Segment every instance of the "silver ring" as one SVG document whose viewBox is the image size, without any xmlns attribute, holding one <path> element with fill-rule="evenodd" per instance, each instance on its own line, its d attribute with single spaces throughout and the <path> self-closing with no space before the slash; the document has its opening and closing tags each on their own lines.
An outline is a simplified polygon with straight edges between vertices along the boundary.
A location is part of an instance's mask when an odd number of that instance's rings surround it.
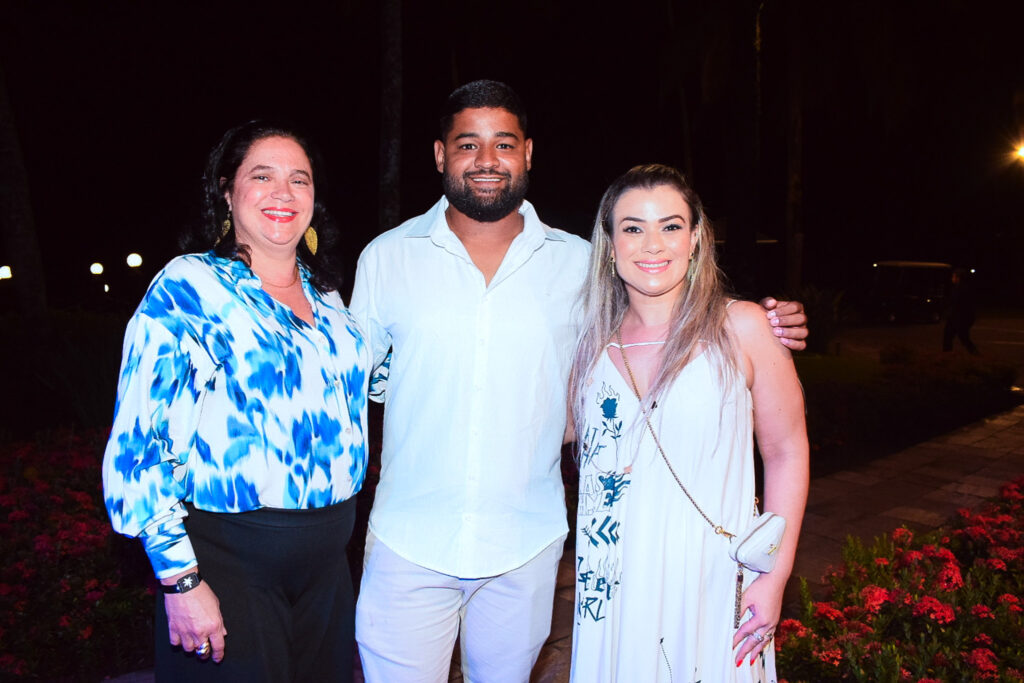
<svg viewBox="0 0 1024 683">
<path fill-rule="evenodd" d="M 764 636 L 759 633 L 755 631 L 750 634 L 759 642 L 764 642 L 765 638 L 765 636 Z"/>
<path fill-rule="evenodd" d="M 211 648 L 211 644 L 209 640 L 205 640 L 204 643 L 197 647 L 195 651 L 198 656 L 204 656 L 209 653 Z"/>
</svg>

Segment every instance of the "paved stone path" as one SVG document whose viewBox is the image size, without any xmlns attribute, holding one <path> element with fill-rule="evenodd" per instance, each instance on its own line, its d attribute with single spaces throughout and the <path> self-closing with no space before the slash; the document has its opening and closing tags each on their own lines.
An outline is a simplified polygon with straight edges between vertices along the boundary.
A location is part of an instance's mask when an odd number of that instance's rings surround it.
<svg viewBox="0 0 1024 683">
<path fill-rule="evenodd" d="M 974 508 L 985 499 L 996 495 L 1002 484 L 1024 474 L 1024 405 L 853 469 L 813 479 L 792 581 L 787 586 L 785 613 L 794 615 L 799 600 L 797 575 L 807 577 L 813 592 L 820 595 L 824 586 L 821 579 L 829 565 L 838 562 L 847 535 L 859 536 L 867 542 L 904 524 L 917 532 L 935 528 L 951 518 L 960 507 Z M 552 631 L 535 668 L 531 683 L 562 683 L 568 680 L 574 597 L 574 555 L 570 541 L 559 568 Z M 152 683 L 152 672 L 138 672 L 117 678 L 116 683 Z M 462 677 L 455 660 L 449 681 L 461 683 Z M 356 670 L 356 683 L 362 683 L 362 674 Z"/>
</svg>

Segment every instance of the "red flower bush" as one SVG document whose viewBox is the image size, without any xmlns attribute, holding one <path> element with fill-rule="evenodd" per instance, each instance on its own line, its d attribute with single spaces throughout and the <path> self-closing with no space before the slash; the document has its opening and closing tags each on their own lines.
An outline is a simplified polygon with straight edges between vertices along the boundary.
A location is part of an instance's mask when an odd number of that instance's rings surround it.
<svg viewBox="0 0 1024 683">
<path fill-rule="evenodd" d="M 1024 652 L 1019 645 L 1024 631 L 1024 565 L 1024 477 L 1003 487 L 1000 497 L 975 512 L 961 510 L 949 527 L 918 537 L 905 527 L 877 540 L 869 549 L 858 539 L 849 538 L 841 564 L 826 576 L 830 594 L 822 601 L 813 600 L 804 580 L 802 619 L 785 619 L 777 629 L 776 644 L 779 670 L 789 683 L 845 681 L 905 681 L 916 683 L 939 681 L 1024 681 Z"/>
<path fill-rule="evenodd" d="M 83 434 L 59 433 L 33 443 L 13 444 L 0 448 L 0 557 L 4 557 L 0 572 L 0 681 L 20 676 L 27 679 L 95 682 L 109 676 L 152 665 L 152 597 L 146 590 L 152 573 L 139 544 L 116 535 L 111 529 L 102 500 L 100 466 L 106 434 L 94 431 Z"/>
</svg>

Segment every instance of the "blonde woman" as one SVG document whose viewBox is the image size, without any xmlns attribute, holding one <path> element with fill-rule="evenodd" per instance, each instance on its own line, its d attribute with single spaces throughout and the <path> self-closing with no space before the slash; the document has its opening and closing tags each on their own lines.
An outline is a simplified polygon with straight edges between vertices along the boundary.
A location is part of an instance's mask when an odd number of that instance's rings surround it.
<svg viewBox="0 0 1024 683">
<path fill-rule="evenodd" d="M 576 546 L 577 586 L 572 677 L 574 681 L 776 681 L 771 637 L 780 615 L 784 587 L 792 568 L 808 487 L 808 454 L 802 395 L 789 351 L 778 343 L 759 305 L 727 299 L 715 257 L 713 234 L 698 197 L 676 170 L 662 165 L 636 166 L 614 182 L 603 196 L 592 237 L 593 247 L 584 296 L 584 328 L 571 375 L 570 398 L 579 447 L 580 480 Z M 713 525 L 740 534 L 751 525 L 755 510 L 754 435 L 764 464 L 764 507 L 788 521 L 772 572 L 742 572 L 742 597 L 737 594 L 737 563 L 729 557 L 729 537 L 714 532 Z"/>
</svg>

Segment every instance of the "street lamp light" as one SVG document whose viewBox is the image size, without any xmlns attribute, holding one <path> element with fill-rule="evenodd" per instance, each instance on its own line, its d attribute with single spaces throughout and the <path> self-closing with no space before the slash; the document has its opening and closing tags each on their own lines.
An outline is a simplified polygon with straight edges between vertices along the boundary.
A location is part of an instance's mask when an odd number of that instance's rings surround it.
<svg viewBox="0 0 1024 683">
<path fill-rule="evenodd" d="M 127 256 L 126 261 L 127 265 L 132 268 L 136 268 L 142 265 L 142 257 L 137 253 L 132 253 Z"/>
<path fill-rule="evenodd" d="M 91 264 L 90 271 L 93 275 L 100 275 L 104 272 L 104 268 L 102 264 L 98 262 Z"/>
<path fill-rule="evenodd" d="M 8 279 L 12 279 L 12 271 L 10 266 L 6 265 L 0 267 L 0 280 Z"/>
</svg>

